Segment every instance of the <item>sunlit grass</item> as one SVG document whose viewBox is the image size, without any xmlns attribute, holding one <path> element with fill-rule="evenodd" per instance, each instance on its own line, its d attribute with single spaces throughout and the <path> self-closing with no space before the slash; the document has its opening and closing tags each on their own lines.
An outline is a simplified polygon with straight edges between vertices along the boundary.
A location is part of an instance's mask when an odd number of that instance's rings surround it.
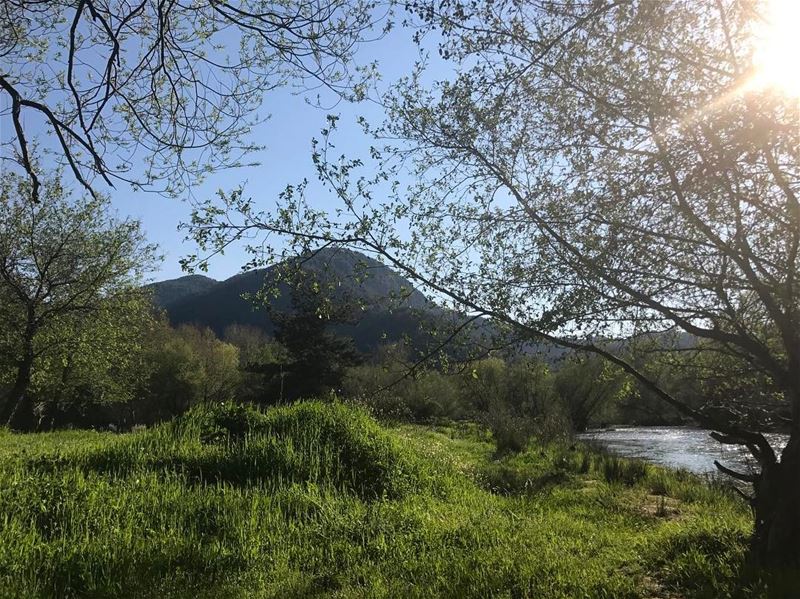
<svg viewBox="0 0 800 599">
<path fill-rule="evenodd" d="M 763 596 L 747 590 L 741 576 L 750 519 L 745 505 L 732 495 L 690 476 L 605 456 L 581 446 L 533 445 L 524 453 L 497 459 L 487 434 L 474 425 L 433 429 L 411 425 L 385 429 L 361 412 L 342 405 L 311 403 L 261 413 L 235 408 L 192 414 L 176 422 L 126 436 L 75 432 L 20 436 L 0 433 L 0 587 L 7 596 L 256 597 L 540 597 L 579 598 Z"/>
</svg>

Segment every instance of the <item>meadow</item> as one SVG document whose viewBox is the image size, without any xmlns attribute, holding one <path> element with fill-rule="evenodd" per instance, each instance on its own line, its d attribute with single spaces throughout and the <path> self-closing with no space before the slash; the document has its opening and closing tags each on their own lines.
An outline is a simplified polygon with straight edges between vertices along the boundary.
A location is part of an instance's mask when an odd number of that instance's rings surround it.
<svg viewBox="0 0 800 599">
<path fill-rule="evenodd" d="M 490 433 L 473 424 L 383 426 L 361 409 L 338 403 L 307 402 L 263 411 L 232 404 L 196 409 L 170 422 L 129 434 L 73 431 L 19 435 L 0 431 L 0 594 L 5 597 L 402 597 L 666 598 L 795 596 L 789 579 L 758 580 L 744 564 L 752 517 L 746 504 L 730 490 L 689 475 L 611 456 L 581 445 L 532 442 L 524 452 L 498 457 Z"/>
</svg>

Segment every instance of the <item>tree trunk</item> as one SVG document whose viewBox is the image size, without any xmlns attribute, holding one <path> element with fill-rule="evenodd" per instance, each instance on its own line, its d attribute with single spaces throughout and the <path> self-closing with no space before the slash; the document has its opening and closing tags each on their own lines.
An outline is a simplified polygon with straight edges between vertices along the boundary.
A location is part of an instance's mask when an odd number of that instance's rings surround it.
<svg viewBox="0 0 800 599">
<path fill-rule="evenodd" d="M 22 336 L 22 357 L 17 364 L 17 371 L 14 384 L 8 395 L 0 413 L 0 424 L 5 424 L 11 427 L 27 424 L 28 429 L 32 426 L 32 422 L 26 422 L 33 416 L 32 404 L 27 393 L 30 382 L 35 357 L 34 346 L 34 340 L 39 327 L 37 323 L 35 307 L 32 302 L 28 302 L 26 324 Z"/>
<path fill-rule="evenodd" d="M 26 393 L 17 404 L 15 409 L 9 418 L 8 425 L 12 430 L 24 432 L 33 432 L 36 430 L 37 420 L 34 411 L 34 405 L 30 395 Z"/>
<path fill-rule="evenodd" d="M 14 417 L 23 403 L 30 381 L 34 357 L 32 351 L 27 351 L 22 360 L 18 364 L 14 385 L 8 395 L 0 413 L 0 423 L 11 425 Z"/>
<path fill-rule="evenodd" d="M 755 518 L 755 525 L 751 548 L 751 553 L 754 563 L 761 567 L 771 568 L 800 567 L 800 436 L 793 432 L 779 462 L 766 467 L 754 485 L 755 495 L 752 502 Z"/>
</svg>

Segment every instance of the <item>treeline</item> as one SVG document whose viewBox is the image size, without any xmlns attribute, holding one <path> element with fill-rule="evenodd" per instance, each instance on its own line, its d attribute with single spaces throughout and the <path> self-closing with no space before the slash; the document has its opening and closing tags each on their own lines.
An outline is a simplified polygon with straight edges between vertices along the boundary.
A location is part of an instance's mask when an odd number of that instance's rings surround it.
<svg viewBox="0 0 800 599">
<path fill-rule="evenodd" d="M 107 198 L 73 200 L 55 178 L 44 183 L 40 202 L 31 202 L 25 180 L 11 175 L 0 182 L 0 423 L 21 430 L 41 430 L 68 426 L 129 428 L 169 419 L 200 403 L 240 401 L 267 405 L 332 394 L 367 405 L 380 418 L 409 421 L 469 419 L 483 421 L 494 431 L 498 444 L 510 449 L 523 445 L 531 433 L 551 437 L 610 423 L 662 424 L 680 422 L 684 419 L 609 363 L 591 355 L 569 355 L 553 363 L 507 351 L 477 360 L 454 362 L 453 354 L 439 356 L 432 362 L 418 363 L 420 348 L 389 344 L 372 355 L 359 355 L 352 341 L 332 333 L 329 324 L 353 315 L 324 296 L 318 281 L 301 279 L 294 285 L 289 308 L 269 316 L 275 325 L 274 338 L 255 328 L 233 325 L 218 337 L 212 330 L 189 326 L 171 327 L 141 284 L 143 275 L 157 263 L 156 249 L 147 243 L 137 221 L 114 219 Z M 692 407 L 728 411 L 727 420 L 742 419 L 759 428 L 782 417 L 773 404 L 774 386 L 744 361 L 719 347 L 651 336 L 629 352 L 640 371 Z"/>
<path fill-rule="evenodd" d="M 184 325 L 172 328 L 161 311 L 154 307 L 147 291 L 130 289 L 127 293 L 98 303 L 90 314 L 63 317 L 33 339 L 37 354 L 21 397 L 15 403 L 13 395 L 20 375 L 20 361 L 12 351 L 0 353 L 0 397 L 6 398 L 8 424 L 18 430 L 45 430 L 71 426 L 127 429 L 139 425 L 149 425 L 182 414 L 197 404 L 236 401 L 273 405 L 335 391 L 347 368 L 361 360 L 348 341 L 327 333 L 324 322 L 314 313 L 298 312 L 284 316 L 275 339 L 252 327 L 235 325 L 227 328 L 221 339 L 210 329 Z M 18 344 L 18 335 L 12 330 L 3 330 L 7 348 Z"/>
<path fill-rule="evenodd" d="M 415 364 L 410 351 L 400 345 L 387 345 L 371 357 L 357 354 L 351 341 L 329 332 L 328 322 L 310 294 L 295 295 L 290 312 L 273 315 L 277 324 L 274 338 L 254 327 L 232 325 L 218 338 L 211 329 L 184 325 L 173 329 L 143 289 L 129 289 L 98 301 L 90 311 L 63 314 L 37 333 L 33 343 L 36 355 L 22 398 L 9 418 L 14 429 L 39 430 L 71 426 L 128 428 L 167 420 L 200 403 L 238 401 L 268 405 L 333 394 L 367 405 L 379 418 L 417 422 L 446 419 L 482 420 L 521 439 L 535 431 L 552 435 L 614 421 L 631 420 L 624 403 L 634 392 L 628 379 L 600 359 L 571 357 L 562 361 L 555 369 L 533 358 L 507 360 L 497 357 L 448 366 L 446 362 Z M 19 355 L 7 350 L 0 355 L 0 393 L 7 398 L 20 375 Z M 6 349 L 18 346 L 19 332 L 7 327 L 3 329 Z"/>
<path fill-rule="evenodd" d="M 138 221 L 116 217 L 106 196 L 74 197 L 61 185 L 59 172 L 44 180 L 35 202 L 28 179 L 11 173 L 0 180 L 0 424 L 19 430 L 37 430 L 73 426 L 113 426 L 125 428 L 149 424 L 181 414 L 195 404 L 238 400 L 262 403 L 278 403 L 318 395 L 338 387 L 347 368 L 362 362 L 351 342 L 328 333 L 325 327 L 333 311 L 319 302 L 313 281 L 293 297 L 287 313 L 272 315 L 277 328 L 273 340 L 254 329 L 232 327 L 219 338 L 212 331 L 189 326 L 171 327 L 142 285 L 145 274 L 154 271 L 159 261 L 156 247 L 148 243 Z"/>
<path fill-rule="evenodd" d="M 648 393 L 608 361 L 589 355 L 568 354 L 551 365 L 538 357 L 499 354 L 463 363 L 415 363 L 412 351 L 401 344 L 384 345 L 373 355 L 359 355 L 350 340 L 333 334 L 313 301 L 294 300 L 291 311 L 274 315 L 277 324 L 274 338 L 252 326 L 230 325 L 219 338 L 211 329 L 185 325 L 171 327 L 163 313 L 154 307 L 148 293 L 138 288 L 102 301 L 90 313 L 60 319 L 35 339 L 42 356 L 35 361 L 22 405 L 13 416 L 13 427 L 22 430 L 44 430 L 71 426 L 126 429 L 167 420 L 198 404 L 237 401 L 271 406 L 303 398 L 335 395 L 367 406 L 379 419 L 420 422 L 451 420 L 483 421 L 493 431 L 499 446 L 510 450 L 523 447 L 531 435 L 551 438 L 609 424 L 680 424 L 685 418 Z M 707 405 L 709 397 L 745 395 L 760 382 L 726 376 L 715 354 L 698 350 L 686 353 L 680 362 L 654 351 L 647 364 L 640 364 L 675 393 L 698 406 Z M 19 363 L 6 351 L 0 361 L 0 393 L 7 394 L 13 386 Z M 5 330 L 7 340 L 15 331 Z"/>
<path fill-rule="evenodd" d="M 99 303 L 90 314 L 62 318 L 34 340 L 40 356 L 34 363 L 23 401 L 12 418 L 15 429 L 40 430 L 71 426 L 128 428 L 170 419 L 201 403 L 239 401 L 268 405 L 290 402 L 300 398 L 335 394 L 367 405 L 382 419 L 422 422 L 440 419 L 477 419 L 513 421 L 523 429 L 550 427 L 554 431 L 586 427 L 609 417 L 621 396 L 630 390 L 626 380 L 605 363 L 594 359 L 568 359 L 556 371 L 534 358 L 507 362 L 497 357 L 455 366 L 414 364 L 400 345 L 384 346 L 375 356 L 359 356 L 349 340 L 332 334 L 313 307 L 294 302 L 294 311 L 279 316 L 274 338 L 253 327 L 235 325 L 227 328 L 219 339 L 211 329 L 185 325 L 173 328 L 152 304 L 147 293 L 134 290 Z M 7 351 L 0 362 L 0 391 L 8 395 L 18 374 L 18 361 Z"/>
<path fill-rule="evenodd" d="M 99 302 L 90 313 L 62 317 L 34 340 L 40 356 L 34 363 L 22 404 L 11 420 L 15 429 L 40 430 L 72 426 L 129 428 L 170 419 L 198 404 L 234 401 L 270 405 L 290 402 L 300 398 L 336 396 L 365 405 L 383 420 L 422 422 L 449 420 L 482 421 L 493 430 L 499 445 L 511 449 L 523 446 L 532 434 L 550 438 L 612 423 L 645 424 L 677 424 L 682 417 L 642 390 L 618 368 L 594 356 L 568 355 L 551 365 L 539 358 L 505 354 L 457 364 L 442 360 L 431 363 L 415 363 L 412 350 L 400 344 L 385 345 L 373 355 L 359 355 L 350 340 L 333 334 L 311 294 L 295 295 L 289 312 L 273 315 L 277 325 L 274 338 L 254 327 L 230 325 L 219 338 L 211 329 L 185 325 L 173 329 L 143 289 L 134 289 Z M 684 375 L 690 362 L 696 368 L 705 358 L 696 351 L 684 365 L 665 362 L 656 353 L 647 367 L 678 394 L 701 403 L 714 386 Z M 19 364 L 8 351 L 0 362 L 0 390 L 5 396 L 12 389 Z M 7 340 L 14 332 L 5 330 Z"/>
</svg>

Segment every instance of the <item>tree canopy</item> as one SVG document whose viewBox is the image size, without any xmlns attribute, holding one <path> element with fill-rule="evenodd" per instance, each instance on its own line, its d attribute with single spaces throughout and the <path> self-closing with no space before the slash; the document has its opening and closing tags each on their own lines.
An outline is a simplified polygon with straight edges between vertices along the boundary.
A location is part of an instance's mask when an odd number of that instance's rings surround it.
<svg viewBox="0 0 800 599">
<path fill-rule="evenodd" d="M 544 340 L 604 356 L 661 399 L 715 431 L 718 441 L 747 445 L 762 468 L 758 476 L 721 470 L 755 484 L 756 531 L 753 545 L 764 560 L 800 560 L 800 521 L 788 506 L 799 502 L 800 444 L 800 297 L 798 290 L 800 235 L 800 102 L 764 83 L 756 66 L 754 28 L 763 17 L 764 3 L 733 0 L 703 3 L 689 1 L 525 2 L 415 3 L 421 35 L 431 30 L 440 37 L 439 53 L 458 67 L 457 77 L 430 85 L 423 63 L 385 98 L 388 119 L 378 126 L 362 123 L 377 141 L 369 157 L 336 157 L 333 148 L 335 117 L 314 150 L 319 176 L 342 202 L 341 210 L 322 213 L 296 194 L 285 198 L 286 210 L 260 214 L 241 192 L 228 198 L 225 219 L 206 211 L 203 232 L 257 230 L 287 234 L 302 247 L 311 242 L 352 244 L 379 255 L 437 295 L 505 324 L 522 338 Z M 702 412 L 663 388 L 631 360 L 624 344 L 609 340 L 669 334 L 682 330 L 708 350 L 744 363 L 750 371 L 771 381 L 792 413 L 790 441 L 780 457 L 759 431 L 746 426 L 735 409 Z"/>
<path fill-rule="evenodd" d="M 1 354 L 12 367 L 11 383 L 3 393 L 0 418 L 4 424 L 14 415 L 27 395 L 35 369 L 47 358 L 57 356 L 73 364 L 73 373 L 89 355 L 99 351 L 107 358 L 131 351 L 131 347 L 134 315 L 142 312 L 134 298 L 143 274 L 153 267 L 156 256 L 154 247 L 146 242 L 138 221 L 117 219 L 111 215 L 107 199 L 72 198 L 57 180 L 43 180 L 42 195 L 47 201 L 32 203 L 30 183 L 23 177 L 8 175 L 0 185 L 0 294 L 4 301 L 0 310 Z M 95 355 L 94 366 L 104 357 Z"/>
<path fill-rule="evenodd" d="M 207 2 L 88 0 L 71 1 L 7 0 L 0 8 L 0 55 L 4 69 L 0 74 L 0 96 L 11 135 L 2 142 L 11 151 L 3 158 L 15 160 L 29 176 L 33 200 L 39 198 L 43 175 L 33 153 L 44 142 L 36 133 L 45 128 L 54 142 L 48 148 L 79 183 L 93 194 L 98 179 L 111 186 L 120 181 L 173 195 L 188 190 L 211 170 L 239 165 L 256 146 L 247 134 L 260 117 L 256 116 L 266 92 L 291 82 L 308 89 L 323 87 L 337 95 L 356 99 L 364 93 L 364 83 L 371 75 L 373 65 L 354 66 L 353 55 L 358 44 L 390 27 L 389 4 L 370 0 L 212 1 Z"/>
</svg>

